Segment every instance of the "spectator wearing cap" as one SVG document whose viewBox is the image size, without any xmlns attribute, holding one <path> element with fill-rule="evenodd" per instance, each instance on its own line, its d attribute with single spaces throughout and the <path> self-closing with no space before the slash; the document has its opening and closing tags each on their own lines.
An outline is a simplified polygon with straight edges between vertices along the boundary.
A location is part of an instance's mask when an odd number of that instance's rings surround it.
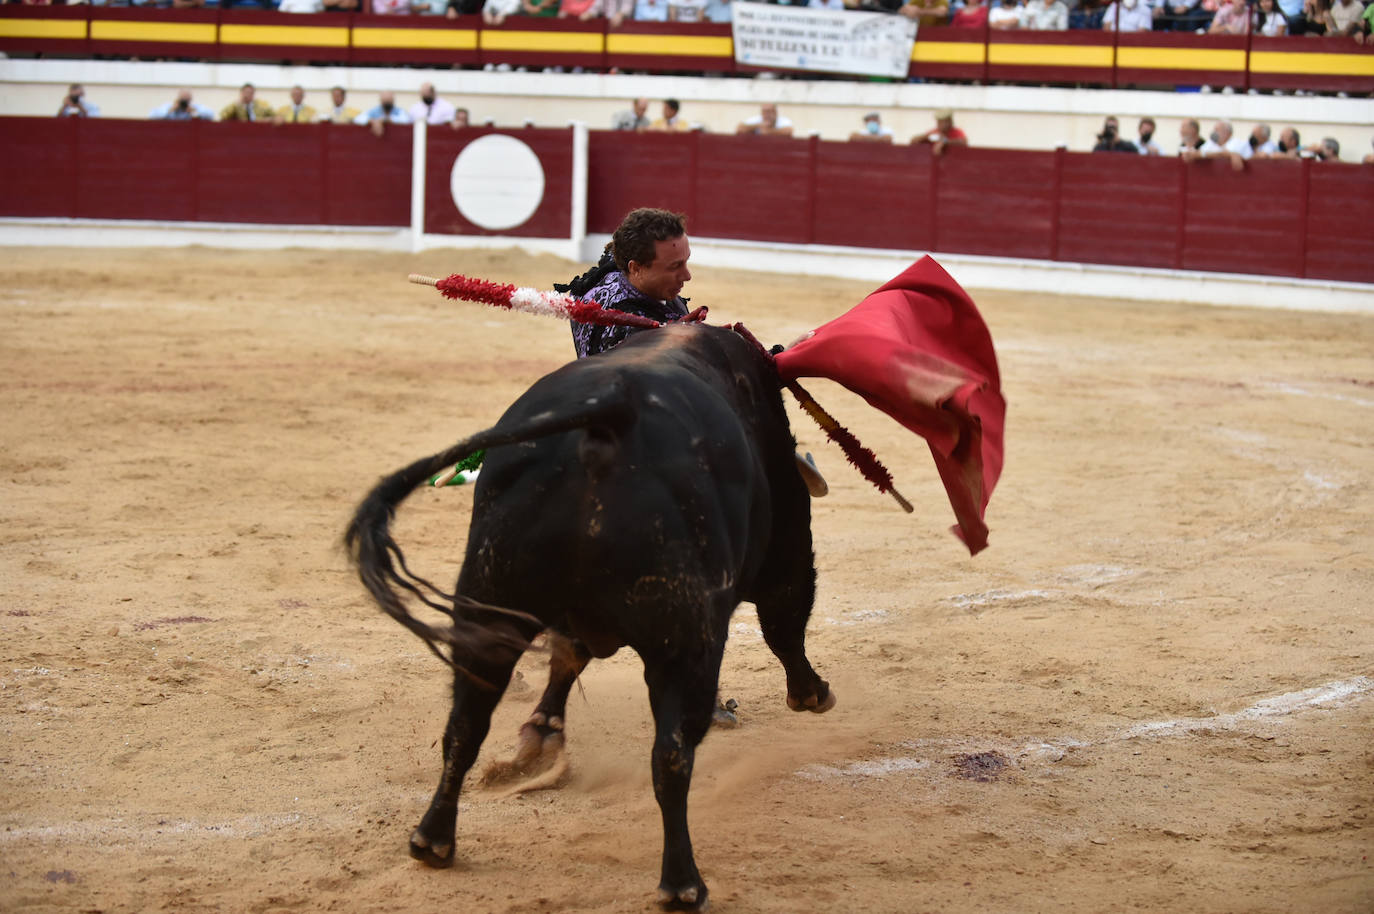
<svg viewBox="0 0 1374 914">
<path fill-rule="evenodd" d="M 849 138 L 851 141 L 884 143 L 891 144 L 894 140 L 893 131 L 882 124 L 880 114 L 876 112 L 870 112 L 864 116 L 862 130 L 851 133 Z"/>
<path fill-rule="evenodd" d="M 932 144 L 932 155 L 941 156 L 949 146 L 968 146 L 968 140 L 966 134 L 953 124 L 953 112 L 949 109 L 941 109 L 933 113 L 937 124 L 934 129 L 919 137 L 912 142 L 923 142 Z"/>
</svg>

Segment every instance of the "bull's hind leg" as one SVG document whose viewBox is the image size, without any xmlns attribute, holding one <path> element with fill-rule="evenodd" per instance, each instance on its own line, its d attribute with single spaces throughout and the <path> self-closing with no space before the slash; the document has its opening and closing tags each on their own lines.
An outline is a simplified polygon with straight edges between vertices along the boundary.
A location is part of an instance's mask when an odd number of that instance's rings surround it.
<svg viewBox="0 0 1374 914">
<path fill-rule="evenodd" d="M 455 671 L 453 702 L 443 739 L 443 767 L 440 780 L 430 806 L 410 838 L 410 855 L 436 869 L 452 866 L 458 800 L 463 780 L 472 765 L 489 730 L 491 716 L 513 674 L 519 652 L 508 648 L 496 647 L 484 650 L 467 664 L 468 672 Z M 531 638 L 535 632 L 521 632 L 522 637 Z"/>
<path fill-rule="evenodd" d="M 695 749 L 710 726 L 723 648 L 722 644 L 711 649 L 712 655 L 671 662 L 646 662 L 645 674 L 656 730 L 652 759 L 653 785 L 663 821 L 664 841 L 658 901 L 667 910 L 705 911 L 708 892 L 695 863 L 687 821 L 687 801 L 694 762 Z"/>
<path fill-rule="evenodd" d="M 815 570 L 811 547 L 809 526 L 802 526 L 799 541 L 772 552 L 773 564 L 762 577 L 769 585 L 753 599 L 765 641 L 783 665 L 786 678 L 787 704 L 792 710 L 822 713 L 834 707 L 836 699 L 827 682 L 818 675 L 810 664 L 805 648 L 805 635 L 815 596 Z"/>
<path fill-rule="evenodd" d="M 567 700 L 574 684 L 591 659 L 591 654 L 582 643 L 549 631 L 550 668 L 548 684 L 532 715 L 520 728 L 518 749 L 512 759 L 492 762 L 482 774 L 482 783 L 489 785 L 508 783 L 520 778 L 535 778 L 515 786 L 512 790 L 519 792 L 555 786 L 566 767 L 564 728 Z"/>
</svg>

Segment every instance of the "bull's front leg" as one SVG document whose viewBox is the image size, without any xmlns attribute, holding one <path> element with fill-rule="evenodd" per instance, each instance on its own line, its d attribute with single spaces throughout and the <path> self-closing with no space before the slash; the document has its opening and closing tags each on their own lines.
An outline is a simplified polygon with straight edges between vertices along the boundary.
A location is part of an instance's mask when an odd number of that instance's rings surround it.
<svg viewBox="0 0 1374 914">
<path fill-rule="evenodd" d="M 713 664 L 703 658 L 699 662 L 682 665 L 645 666 L 656 732 L 652 756 L 653 786 L 662 816 L 664 839 L 658 901 L 665 910 L 705 911 L 708 904 L 708 890 L 696 866 L 688 827 L 687 802 L 694 763 L 695 750 L 710 725 L 720 660 L 718 654 Z"/>
</svg>

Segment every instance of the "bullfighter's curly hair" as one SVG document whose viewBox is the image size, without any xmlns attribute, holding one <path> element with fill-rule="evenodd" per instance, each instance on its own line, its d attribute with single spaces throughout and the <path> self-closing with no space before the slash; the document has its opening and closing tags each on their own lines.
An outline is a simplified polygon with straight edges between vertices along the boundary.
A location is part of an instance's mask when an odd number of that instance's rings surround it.
<svg viewBox="0 0 1374 914">
<path fill-rule="evenodd" d="M 624 219 L 613 235 L 609 248 L 620 272 L 628 272 L 628 265 L 631 260 L 646 266 L 654 261 L 656 242 L 670 240 L 685 234 L 686 216 L 661 209 L 644 207 L 633 210 Z"/>
</svg>

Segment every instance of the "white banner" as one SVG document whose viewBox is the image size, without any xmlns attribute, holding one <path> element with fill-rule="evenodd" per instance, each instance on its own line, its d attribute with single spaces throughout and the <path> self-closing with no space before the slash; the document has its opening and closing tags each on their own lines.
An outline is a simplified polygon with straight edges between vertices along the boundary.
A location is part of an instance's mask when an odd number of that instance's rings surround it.
<svg viewBox="0 0 1374 914">
<path fill-rule="evenodd" d="M 733 40 L 736 62 L 754 67 L 801 70 L 904 78 L 908 74 L 916 32 L 916 22 L 901 15 L 853 11 L 827 10 L 749 2 L 734 2 L 733 6 Z"/>
</svg>

